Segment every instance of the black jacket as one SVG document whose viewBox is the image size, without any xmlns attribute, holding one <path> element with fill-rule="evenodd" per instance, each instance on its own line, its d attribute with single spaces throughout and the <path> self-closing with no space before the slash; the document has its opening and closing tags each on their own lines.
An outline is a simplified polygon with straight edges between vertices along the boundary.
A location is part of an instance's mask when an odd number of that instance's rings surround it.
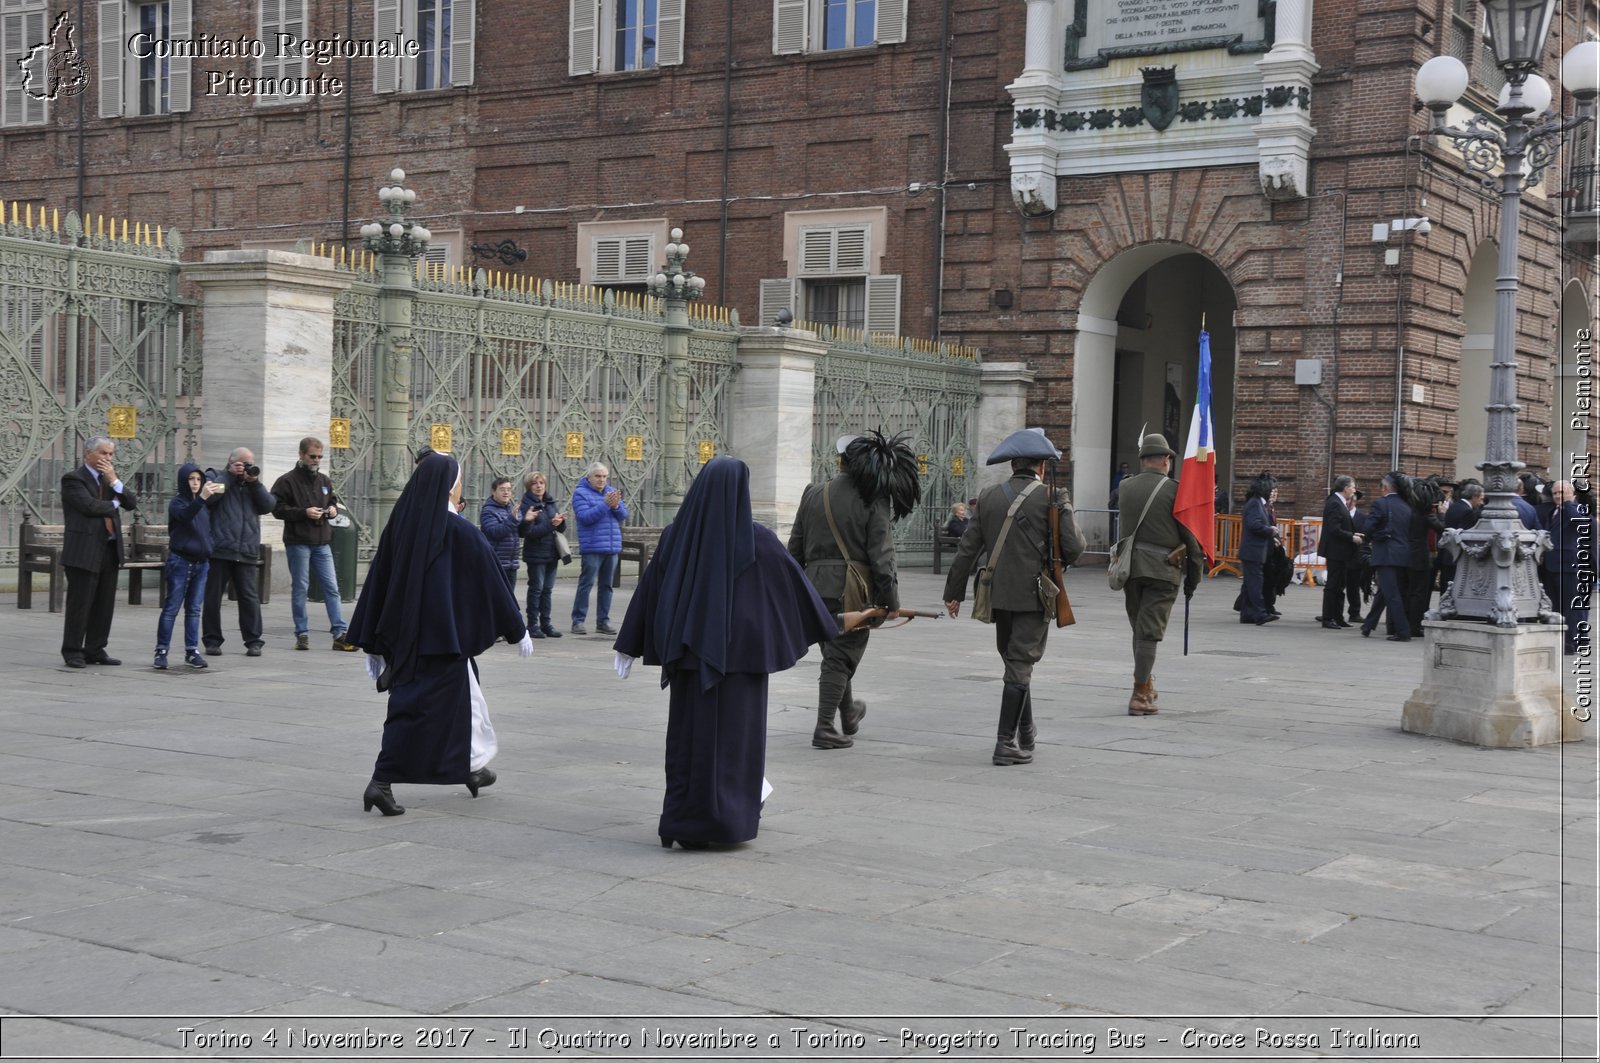
<svg viewBox="0 0 1600 1063">
<path fill-rule="evenodd" d="M 276 505 L 276 499 L 259 480 L 250 484 L 243 478 L 225 472 L 222 478 L 228 489 L 210 502 L 212 549 L 210 557 L 223 560 L 254 562 L 259 559 L 261 543 L 259 517 L 272 512 Z"/>
<path fill-rule="evenodd" d="M 1318 553 L 1329 561 L 1339 561 L 1348 562 L 1354 560 L 1358 551 L 1353 539 L 1355 525 L 1342 495 L 1333 492 L 1325 502 L 1321 535 L 1318 546 Z"/>
<path fill-rule="evenodd" d="M 539 515 L 534 521 L 524 523 L 522 559 L 531 564 L 553 563 L 561 557 L 556 549 L 553 534 L 557 530 L 551 523 L 552 516 L 561 511 L 554 497 L 548 493 L 536 498 L 531 492 L 525 491 L 521 504 L 524 514 L 530 510 L 536 511 Z M 564 532 L 568 530 L 570 522 L 564 521 L 559 530 Z"/>
<path fill-rule="evenodd" d="M 339 503 L 328 476 L 320 472 L 313 472 L 299 463 L 277 480 L 271 492 L 275 500 L 273 515 L 284 522 L 283 541 L 286 545 L 325 545 L 332 542 L 332 529 L 325 516 L 313 521 L 304 511 L 313 507 L 325 508 Z"/>
<path fill-rule="evenodd" d="M 120 566 L 124 551 L 120 512 L 137 509 L 137 498 L 125 482 L 121 493 L 113 496 L 108 485 L 106 498 L 101 498 L 98 481 L 86 466 L 81 464 L 62 476 L 61 491 L 65 529 L 62 562 L 64 566 L 100 572 L 103 563 L 107 533 L 104 518 L 111 518 L 116 547 L 116 562 Z"/>
</svg>

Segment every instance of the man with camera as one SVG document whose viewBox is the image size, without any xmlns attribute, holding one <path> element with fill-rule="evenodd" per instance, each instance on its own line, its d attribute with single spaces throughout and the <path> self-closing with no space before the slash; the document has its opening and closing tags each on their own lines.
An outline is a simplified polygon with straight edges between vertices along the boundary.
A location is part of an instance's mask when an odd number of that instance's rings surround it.
<svg viewBox="0 0 1600 1063">
<path fill-rule="evenodd" d="M 261 656 L 263 642 L 258 577 L 261 550 L 259 516 L 272 513 L 277 501 L 260 481 L 261 471 L 250 448 L 234 448 L 222 473 L 206 469 L 206 479 L 222 485 L 223 490 L 211 499 L 210 523 L 213 543 L 203 611 L 202 639 L 207 656 L 220 656 L 223 643 L 221 608 L 225 586 L 232 581 L 238 601 L 240 632 L 248 656 Z"/>
<path fill-rule="evenodd" d="M 353 652 L 357 647 L 345 640 L 346 624 L 342 616 L 341 599 L 331 548 L 332 528 L 329 522 L 337 516 L 339 501 L 333 491 L 330 478 L 319 470 L 325 447 L 322 440 L 308 436 L 300 441 L 297 465 L 277 480 L 271 492 L 275 500 L 273 515 L 284 523 L 283 542 L 291 576 L 291 608 L 296 638 L 295 650 L 309 650 L 309 621 L 306 609 L 311 568 L 315 567 L 333 637 L 332 650 Z"/>
</svg>

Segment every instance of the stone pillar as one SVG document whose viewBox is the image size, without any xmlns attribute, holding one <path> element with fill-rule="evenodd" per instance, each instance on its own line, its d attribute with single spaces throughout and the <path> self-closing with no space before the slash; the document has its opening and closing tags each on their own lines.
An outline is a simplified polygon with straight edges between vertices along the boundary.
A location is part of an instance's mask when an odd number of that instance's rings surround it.
<svg viewBox="0 0 1600 1063">
<path fill-rule="evenodd" d="M 1026 18 L 1025 59 L 1024 80 L 1049 79 L 1058 73 L 1061 62 L 1061 50 L 1056 44 L 1054 10 L 1055 0 L 1026 0 L 1027 9 Z"/>
<path fill-rule="evenodd" d="M 1306 106 L 1272 107 L 1257 124 L 1260 181 L 1263 192 L 1269 199 L 1286 200 L 1308 196 L 1310 146 L 1316 130 L 1310 125 L 1309 95 L 1313 77 L 1319 69 L 1309 43 L 1313 0 L 1278 0 L 1275 6 L 1274 45 L 1256 64 L 1263 77 L 1263 91 L 1269 94 L 1286 88 L 1307 94 Z"/>
<path fill-rule="evenodd" d="M 656 521 L 663 526 L 674 518 L 688 489 L 688 443 L 690 375 L 688 357 L 690 326 L 686 299 L 669 296 L 662 299 L 665 330 L 665 375 L 662 392 L 666 399 L 666 415 L 662 448 L 662 467 L 664 474 L 659 490 L 659 510 Z"/>
<path fill-rule="evenodd" d="M 1493 748 L 1520 748 L 1583 740 L 1583 722 L 1564 708 L 1561 678 L 1564 626 L 1558 623 L 1502 626 L 1467 620 L 1425 620 L 1423 681 L 1403 705 L 1401 727 L 1406 732 L 1441 737 Z"/>
<path fill-rule="evenodd" d="M 253 449 L 268 486 L 297 462 L 299 441 L 308 435 L 327 440 L 331 417 L 334 302 L 350 283 L 348 275 L 337 272 L 331 259 L 276 250 L 207 251 L 203 262 L 183 266 L 183 275 L 202 290 L 204 330 L 202 351 L 205 452 L 199 463 L 220 468 L 233 448 L 244 446 Z M 281 549 L 281 524 L 266 517 L 261 521 L 262 541 Z M 274 564 L 274 574 L 287 582 L 287 564 Z"/>
<path fill-rule="evenodd" d="M 804 487 L 812 481 L 815 392 L 815 362 L 827 350 L 814 333 L 805 330 L 768 327 L 741 328 L 734 379 L 730 452 L 749 464 L 753 518 L 786 540 Z"/>
<path fill-rule="evenodd" d="M 975 470 L 977 491 L 1001 482 L 1009 477 L 1009 463 L 990 466 L 981 464 L 1008 435 L 1029 425 L 1027 421 L 1027 395 L 1036 373 L 1023 362 L 984 362 L 981 367 L 980 399 L 978 404 L 973 457 L 978 466 Z M 1052 440 L 1061 450 L 1061 440 Z"/>
<path fill-rule="evenodd" d="M 391 252 L 379 254 L 381 282 L 379 301 L 383 332 L 378 345 L 376 423 L 379 438 L 374 485 L 374 511 L 370 517 L 374 540 L 379 536 L 415 465 L 409 443 L 412 407 L 411 382 L 415 352 L 412 330 L 415 290 L 414 282 L 415 258 L 407 254 Z"/>
</svg>

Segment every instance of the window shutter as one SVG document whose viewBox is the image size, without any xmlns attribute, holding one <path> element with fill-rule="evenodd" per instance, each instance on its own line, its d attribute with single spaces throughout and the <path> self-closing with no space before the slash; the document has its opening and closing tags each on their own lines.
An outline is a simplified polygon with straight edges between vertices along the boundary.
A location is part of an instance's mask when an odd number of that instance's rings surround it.
<svg viewBox="0 0 1600 1063">
<path fill-rule="evenodd" d="M 759 285 L 758 325 L 775 326 L 778 310 L 788 309 L 794 314 L 796 282 L 792 278 L 762 279 Z"/>
<path fill-rule="evenodd" d="M 98 4 L 98 28 L 99 118 L 118 118 L 124 115 L 124 65 L 123 0 L 101 0 Z M 9 80 L 11 72 L 6 70 L 5 75 Z"/>
<path fill-rule="evenodd" d="M 657 23 L 657 38 L 656 61 L 658 67 L 679 65 L 683 62 L 684 0 L 659 0 Z"/>
<path fill-rule="evenodd" d="M 173 113 L 188 112 L 191 108 L 191 72 L 192 60 L 189 56 L 179 57 L 175 56 L 169 60 L 169 110 Z M 169 0 L 170 36 L 172 40 L 189 40 L 192 33 L 192 0 Z"/>
<path fill-rule="evenodd" d="M 865 279 L 866 289 L 866 330 L 869 334 L 884 333 L 898 336 L 900 332 L 901 277 L 897 275 L 870 276 Z"/>
<path fill-rule="evenodd" d="M 804 51 L 807 37 L 807 16 L 810 0 L 774 0 L 774 31 L 773 44 L 774 54 L 792 54 Z"/>
<path fill-rule="evenodd" d="M 597 44 L 598 40 L 599 0 L 570 0 L 569 40 L 570 44 L 569 75 L 581 75 L 594 73 L 598 64 Z"/>
<path fill-rule="evenodd" d="M 450 245 L 445 242 L 430 242 L 428 246 L 421 257 L 423 262 L 428 265 L 441 267 L 450 265 Z"/>
<path fill-rule="evenodd" d="M 905 41 L 907 16 L 906 7 L 906 0 L 877 0 L 876 11 L 875 44 L 901 43 Z"/>
<path fill-rule="evenodd" d="M 801 276 L 830 275 L 834 273 L 834 251 L 835 229 L 802 229 L 800 236 L 800 267 L 799 272 Z"/>
<path fill-rule="evenodd" d="M 653 239 L 648 236 L 626 238 L 622 243 L 621 268 L 621 276 L 630 281 L 646 281 L 654 269 Z"/>
<path fill-rule="evenodd" d="M 451 85 L 455 87 L 471 86 L 474 78 L 475 44 L 475 0 L 453 0 L 451 7 L 451 41 L 450 45 Z"/>
<path fill-rule="evenodd" d="M 401 29 L 401 17 L 400 0 L 375 0 L 375 38 L 380 41 L 393 41 Z M 395 56 L 373 58 L 373 93 L 378 94 L 389 94 L 398 91 L 400 82 L 400 57 Z"/>
<path fill-rule="evenodd" d="M 616 237 L 596 238 L 594 243 L 593 264 L 593 277 L 596 282 L 612 282 L 622 279 L 623 239 Z"/>
<path fill-rule="evenodd" d="M 867 244 L 868 230 L 864 227 L 858 228 L 842 228 L 835 231 L 835 257 L 833 273 L 867 273 Z"/>
</svg>

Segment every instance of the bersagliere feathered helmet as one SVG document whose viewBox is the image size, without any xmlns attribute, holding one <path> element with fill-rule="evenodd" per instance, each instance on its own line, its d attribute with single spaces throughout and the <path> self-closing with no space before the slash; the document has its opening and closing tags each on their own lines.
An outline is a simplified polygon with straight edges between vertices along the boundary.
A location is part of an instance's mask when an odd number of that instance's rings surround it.
<svg viewBox="0 0 1600 1063">
<path fill-rule="evenodd" d="M 888 439 L 880 431 L 872 430 L 852 440 L 843 452 L 844 471 L 865 503 L 869 504 L 884 496 L 890 500 L 894 520 L 898 520 L 911 513 L 920 500 L 921 490 L 918 462 L 904 432 Z"/>
</svg>

